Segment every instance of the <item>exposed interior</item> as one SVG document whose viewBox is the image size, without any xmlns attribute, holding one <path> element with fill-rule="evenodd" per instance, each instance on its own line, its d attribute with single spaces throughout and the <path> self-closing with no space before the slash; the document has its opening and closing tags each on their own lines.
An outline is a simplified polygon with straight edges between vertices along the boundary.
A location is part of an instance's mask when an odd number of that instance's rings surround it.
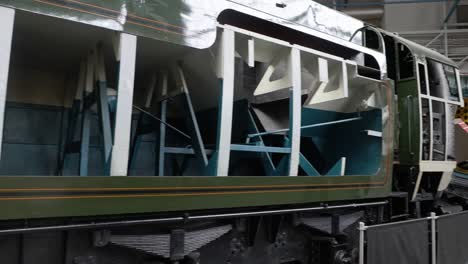
<svg viewBox="0 0 468 264">
<path fill-rule="evenodd" d="M 115 119 L 115 101 L 118 67 L 114 52 L 114 32 L 90 26 L 21 12 L 16 15 L 9 81 L 2 159 L 0 163 L 0 175 L 80 175 L 80 152 L 83 117 L 79 114 L 74 117 L 81 65 L 98 44 L 102 47 L 107 82 L 106 91 L 112 126 Z M 129 175 L 206 175 L 217 141 L 219 105 L 221 84 L 217 74 L 221 30 L 216 44 L 208 50 L 198 50 L 149 39 L 138 38 L 136 73 L 133 104 L 132 141 L 129 170 Z M 361 65 L 358 60 L 348 60 L 359 53 L 347 48 L 332 49 L 330 55 L 302 51 L 302 133 L 300 175 L 320 176 L 371 175 L 377 173 L 381 165 L 383 149 L 383 130 L 388 119 L 387 92 L 378 79 L 378 70 L 364 70 L 373 67 L 375 63 Z M 259 38 L 251 38 L 238 33 L 236 39 L 234 115 L 233 121 L 230 175 L 283 175 L 287 172 L 290 119 L 289 112 L 290 65 L 289 58 L 290 48 Z M 92 111 L 87 175 L 106 175 L 106 165 L 103 159 L 103 134 L 100 125 L 100 112 Z M 323 52 L 326 45 L 319 39 L 305 39 L 297 32 L 286 32 L 280 39 L 286 37 Z M 255 28 L 257 32 L 276 37 L 277 28 L 265 25 Z M 271 151 L 258 151 L 262 147 L 272 147 Z M 30 28 L 31 23 L 46 31 Z M 221 21 L 227 23 L 233 20 L 221 17 Z M 166 136 L 161 149 L 161 135 Z"/>
<path fill-rule="evenodd" d="M 277 24 L 233 10 L 225 10 L 219 16 L 218 21 L 222 24 L 226 24 L 264 35 L 293 44 L 299 45 L 319 51 L 338 56 L 346 60 L 352 60 L 357 63 L 360 74 L 371 78 L 380 79 L 380 70 L 377 61 L 371 56 L 346 46 L 335 43 L 321 38 L 288 28 L 284 26 Z M 362 38 L 361 33 L 357 32 L 358 37 L 354 35 L 354 38 Z"/>
<path fill-rule="evenodd" d="M 76 123 L 74 129 L 74 141 L 79 142 L 81 128 L 80 120 L 72 122 L 71 115 L 73 102 L 76 96 L 77 85 L 81 63 L 86 60 L 88 54 L 99 42 L 104 53 L 109 96 L 116 93 L 118 67 L 113 44 L 115 33 L 105 29 L 39 15 L 18 11 L 15 17 L 14 31 L 8 90 L 2 159 L 0 163 L 0 174 L 5 175 L 78 175 L 79 153 L 64 155 L 66 136 L 71 123 Z M 139 37 L 138 42 L 134 100 L 133 104 L 140 109 L 147 107 L 149 84 L 156 73 L 176 64 L 179 59 L 197 50 Z M 128 174 L 155 175 L 155 136 L 150 133 L 142 138 L 141 150 L 137 155 L 136 162 Z M 91 133 L 89 151 L 89 175 L 105 175 L 101 152 L 102 140 L 97 113 L 94 113 L 91 122 Z M 149 102 L 148 106 L 151 112 L 157 115 L 157 95 L 153 97 L 154 101 Z M 134 124 L 139 119 L 140 113 L 135 107 L 133 116 Z M 145 119 L 155 127 L 154 118 L 146 114 Z M 169 78 L 170 86 L 175 87 L 175 78 Z M 69 147 L 76 150 L 77 145 Z M 155 44 L 158 48 L 154 49 Z"/>
<path fill-rule="evenodd" d="M 303 51 L 301 55 L 302 79 L 302 95 L 301 154 L 300 175 L 318 176 L 371 175 L 377 173 L 381 165 L 383 140 L 383 125 L 386 120 L 386 108 L 387 102 L 386 91 L 379 81 L 360 75 L 356 64 L 333 55 L 325 56 Z M 251 107 L 256 117 L 256 128 L 263 134 L 260 140 L 264 144 L 271 146 L 283 146 L 289 127 L 289 88 L 291 84 L 288 81 L 290 68 L 289 55 L 282 47 L 258 38 L 238 34 L 235 42 L 242 60 L 248 63 L 250 55 L 255 57 L 255 64 L 250 67 L 244 63 L 243 70 L 247 75 L 254 90 Z M 255 48 L 251 53 L 241 50 L 247 46 L 249 41 L 254 42 Z M 274 155 L 270 158 L 275 165 L 282 160 Z M 263 162 L 267 164 L 270 162 L 268 156 Z M 257 76 L 255 82 L 253 76 Z M 363 148 L 358 146 L 368 146 Z"/>
</svg>

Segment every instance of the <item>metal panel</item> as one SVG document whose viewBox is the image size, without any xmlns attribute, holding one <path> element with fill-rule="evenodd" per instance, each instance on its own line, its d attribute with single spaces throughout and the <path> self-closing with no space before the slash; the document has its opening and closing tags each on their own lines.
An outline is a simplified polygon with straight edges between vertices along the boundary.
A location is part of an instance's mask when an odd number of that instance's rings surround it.
<svg viewBox="0 0 468 264">
<path fill-rule="evenodd" d="M 466 223 L 468 222 L 468 213 L 463 213 L 458 215 L 453 215 L 441 217 L 437 220 L 437 233 L 438 237 L 437 250 L 437 263 L 442 264 L 464 264 L 468 262 L 468 252 L 464 246 L 468 244 L 468 227 Z"/>
<path fill-rule="evenodd" d="M 121 34 L 120 39 L 121 54 L 120 61 L 120 69 L 118 87 L 117 107 L 115 119 L 114 144 L 112 151 L 111 166 L 111 176 L 125 176 L 127 175 L 129 156 L 131 130 L 133 97 L 134 87 L 135 68 L 136 58 L 137 38 L 138 37 L 126 34 Z"/>
<path fill-rule="evenodd" d="M 18 263 L 27 264 L 59 264 L 63 263 L 64 255 L 66 251 L 65 247 L 64 238 L 64 232 L 43 232 L 41 233 L 24 235 L 21 247 L 22 252 L 23 256 L 21 258 L 22 261 Z"/>
<path fill-rule="evenodd" d="M 13 35 L 13 28 L 14 24 L 15 10 L 8 8 L 0 7 L 0 69 L 0 158 L 1 156 L 1 147 L 3 139 L 4 118 L 6 98 L 8 81 L 10 61 L 11 46 Z"/>
<path fill-rule="evenodd" d="M 303 0 L 295 0 L 287 1 L 288 8 L 279 8 L 274 1 L 270 3 L 264 0 L 249 4 L 253 1 L 236 1 L 242 4 L 224 0 L 213 0 L 209 1 L 191 0 L 126 1 L 120 0 L 65 1 L 59 0 L 37 1 L 20 1 L 0 0 L 0 5 L 5 5 L 32 12 L 93 25 L 116 31 L 123 31 L 129 34 L 157 39 L 166 42 L 203 49 L 211 47 L 217 38 L 217 18 L 224 10 L 234 10 L 273 23 L 315 36 L 333 43 L 369 54 L 376 57 L 384 77 L 386 70 L 385 56 L 381 53 L 362 46 L 358 38 L 353 39 L 356 43 L 348 41 L 354 32 L 363 26 L 363 22 L 311 1 Z"/>
<path fill-rule="evenodd" d="M 345 40 L 349 40 L 354 32 L 363 26 L 363 22 L 357 19 L 339 12 L 330 8 L 313 1 L 308 1 L 286 0 L 281 1 L 259 0 L 231 0 L 232 2 L 236 2 L 250 8 L 273 15 L 273 16 L 281 18 L 330 35 L 333 35 Z M 358 37 L 354 40 L 355 44 L 360 42 L 362 38 Z M 313 19 L 308 19 L 309 17 L 313 17 Z"/>
<path fill-rule="evenodd" d="M 422 220 L 409 223 L 405 222 L 401 224 L 384 225 L 376 227 L 368 228 L 367 233 L 367 263 L 372 264 L 393 264 L 397 263 L 402 264 L 425 264 L 430 263 L 430 248 L 428 239 L 429 235 L 428 220 Z"/>
<path fill-rule="evenodd" d="M 206 48 L 213 44 L 216 37 L 216 19 L 221 12 L 227 9 L 232 9 L 263 18 L 299 30 L 318 31 L 325 35 L 334 36 L 342 40 L 348 40 L 355 31 L 363 26 L 363 22 L 312 1 L 300 0 L 288 0 L 286 8 L 279 8 L 274 1 L 269 2 L 265 0 L 248 1 L 240 0 L 235 2 L 223 0 L 165 0 L 143 1 L 101 0 L 85 1 L 81 0 L 67 1 L 56 0 L 40 1 L 20 1 L 0 0 L 0 5 L 5 5 L 33 12 L 61 18 L 102 27 L 117 31 L 124 31 L 131 34 L 148 37 L 199 48 Z M 360 40 L 355 38 L 356 44 Z M 284 20 L 291 21 L 285 24 Z"/>
</svg>

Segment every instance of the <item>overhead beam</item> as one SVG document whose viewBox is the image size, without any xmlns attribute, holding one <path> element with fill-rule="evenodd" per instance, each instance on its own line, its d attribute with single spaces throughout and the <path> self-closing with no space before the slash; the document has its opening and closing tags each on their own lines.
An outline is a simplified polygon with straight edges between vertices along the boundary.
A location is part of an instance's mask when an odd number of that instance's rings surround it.
<svg viewBox="0 0 468 264">
<path fill-rule="evenodd" d="M 12 43 L 14 23 L 15 14 L 15 10 L 10 8 L 0 7 L 0 70 L 0 157 L 1 157 L 3 137 L 4 123 L 6 101 L 8 82 L 11 49 Z"/>
<path fill-rule="evenodd" d="M 410 31 L 406 31 L 398 32 L 399 35 L 423 35 L 430 34 L 449 33 L 468 33 L 468 29 L 441 29 L 439 30 L 426 30 Z"/>
<path fill-rule="evenodd" d="M 440 33 L 430 41 L 426 44 L 425 43 L 425 47 L 427 47 L 431 45 L 433 43 L 443 35 L 443 32 Z"/>
<path fill-rule="evenodd" d="M 458 6 L 458 5 L 460 2 L 460 0 L 455 0 L 452 6 L 443 22 L 443 23 L 447 23 L 448 21 L 456 10 Z"/>
<path fill-rule="evenodd" d="M 460 68 L 465 65 L 468 61 L 468 56 L 464 57 L 458 64 L 459 69 Z"/>
<path fill-rule="evenodd" d="M 433 3 L 448 2 L 448 0 L 395 0 L 391 1 L 387 0 L 388 1 L 384 1 L 364 2 L 359 2 L 341 3 L 337 3 L 333 6 L 338 7 L 357 7 L 376 6 L 381 6 L 397 4 L 408 4 L 429 3 Z"/>
<path fill-rule="evenodd" d="M 122 33 L 120 35 L 119 50 L 120 57 L 116 58 L 120 61 L 119 77 L 118 84 L 116 114 L 115 119 L 114 142 L 111 161 L 111 176 L 126 176 L 128 173 L 128 167 L 130 147 L 131 127 L 132 118 L 134 85 L 137 42 L 137 37 L 129 34 Z"/>
</svg>

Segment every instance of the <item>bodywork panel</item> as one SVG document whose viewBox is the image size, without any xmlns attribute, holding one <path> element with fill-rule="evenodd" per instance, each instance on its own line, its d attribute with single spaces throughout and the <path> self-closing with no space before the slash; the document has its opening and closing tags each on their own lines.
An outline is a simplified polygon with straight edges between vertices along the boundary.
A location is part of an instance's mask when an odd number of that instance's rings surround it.
<svg viewBox="0 0 468 264">
<path fill-rule="evenodd" d="M 238 0 L 239 1 L 217 0 L 206 1 L 200 0 L 148 0 L 144 1 L 106 0 L 0 0 L 0 5 L 7 6 L 39 14 L 51 16 L 119 31 L 201 49 L 209 47 L 215 42 L 216 34 L 217 17 L 222 11 L 230 9 L 251 15 L 301 31 L 316 31 L 348 41 L 354 32 L 363 26 L 363 22 L 318 4 L 311 1 L 295 0 L 284 1 L 285 7 L 277 7 L 275 2 Z M 353 40 L 359 43 L 360 38 Z"/>
<path fill-rule="evenodd" d="M 372 198 L 388 196 L 391 190 L 391 181 L 393 157 L 393 87 L 389 84 L 386 88 L 389 114 L 383 125 L 382 157 L 379 171 L 374 176 L 312 177 L 111 177 L 0 177 L 0 220 L 13 219 L 146 213 L 242 207 L 309 203 Z M 217 38 L 217 18 L 220 13 L 229 9 L 257 17 L 349 47 L 367 51 L 380 59 L 381 73 L 386 73 L 385 55 L 348 41 L 354 32 L 363 26 L 362 22 L 310 1 L 300 0 L 283 1 L 285 7 L 278 7 L 274 2 L 260 1 L 253 1 L 153 0 L 140 1 L 106 0 L 97 1 L 81 0 L 0 0 L 0 4 L 25 11 L 83 23 L 181 45 L 202 49 L 210 47 Z"/>
</svg>

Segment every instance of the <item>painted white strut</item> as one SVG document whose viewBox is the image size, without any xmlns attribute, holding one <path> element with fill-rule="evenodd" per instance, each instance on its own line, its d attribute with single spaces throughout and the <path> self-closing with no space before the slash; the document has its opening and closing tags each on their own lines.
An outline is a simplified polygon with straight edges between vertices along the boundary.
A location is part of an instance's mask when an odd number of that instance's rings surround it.
<svg viewBox="0 0 468 264">
<path fill-rule="evenodd" d="M 218 127 L 217 157 L 216 158 L 216 176 L 228 176 L 231 145 L 232 124 L 234 89 L 234 77 L 235 55 L 235 32 L 229 29 L 224 29 L 222 40 L 222 70 L 223 84 L 221 93 L 220 116 Z"/>
<path fill-rule="evenodd" d="M 299 158 L 300 147 L 301 127 L 301 110 L 302 106 L 301 99 L 302 85 L 301 62 L 301 51 L 298 49 L 293 47 L 291 50 L 290 61 L 290 70 L 289 68 L 292 84 L 290 92 L 291 99 L 290 100 L 290 125 L 289 136 L 291 147 L 290 159 L 288 173 L 289 176 L 298 176 Z"/>
<path fill-rule="evenodd" d="M 137 37 L 129 34 L 122 33 L 120 36 L 120 57 L 116 57 L 120 62 L 116 113 L 115 122 L 114 143 L 112 153 L 110 171 L 111 176 L 126 176 L 128 173 L 128 168 L 130 144 L 133 101 L 134 85 L 137 43 Z"/>
<path fill-rule="evenodd" d="M 15 10 L 10 8 L 0 7 L 0 158 L 1 156 L 3 137 L 4 121 L 6 100 L 8 81 L 11 49 L 13 33 L 14 22 L 15 14 Z"/>
</svg>

